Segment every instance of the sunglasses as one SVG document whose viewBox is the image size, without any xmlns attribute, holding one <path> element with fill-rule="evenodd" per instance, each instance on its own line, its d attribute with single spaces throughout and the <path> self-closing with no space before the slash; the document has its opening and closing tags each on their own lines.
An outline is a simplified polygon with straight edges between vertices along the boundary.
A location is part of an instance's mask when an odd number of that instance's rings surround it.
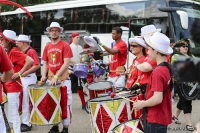
<svg viewBox="0 0 200 133">
<path fill-rule="evenodd" d="M 129 45 L 134 48 L 135 48 L 139 47 L 139 45 Z"/>
<path fill-rule="evenodd" d="M 184 46 L 184 45 L 180 47 L 186 48 L 185 47 L 189 48 L 187 47 L 189 46 Z"/>
</svg>

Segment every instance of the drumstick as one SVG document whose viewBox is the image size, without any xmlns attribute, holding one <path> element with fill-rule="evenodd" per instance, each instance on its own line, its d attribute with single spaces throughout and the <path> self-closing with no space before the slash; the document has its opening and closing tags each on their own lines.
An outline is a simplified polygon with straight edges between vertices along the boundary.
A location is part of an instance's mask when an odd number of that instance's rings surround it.
<svg viewBox="0 0 200 133">
<path fill-rule="evenodd" d="M 117 96 L 124 99 L 129 101 L 133 103 L 135 101 L 133 101 L 129 99 L 115 94 L 116 93 L 111 92 L 110 94 L 108 93 L 112 99 L 114 96 Z"/>
<path fill-rule="evenodd" d="M 23 87 L 21 83 L 20 83 L 16 80 L 17 83 L 22 87 Z"/>
<path fill-rule="evenodd" d="M 137 114 L 137 110 L 134 110 L 135 118 Z M 137 102 L 138 100 L 138 96 L 135 101 Z"/>
</svg>

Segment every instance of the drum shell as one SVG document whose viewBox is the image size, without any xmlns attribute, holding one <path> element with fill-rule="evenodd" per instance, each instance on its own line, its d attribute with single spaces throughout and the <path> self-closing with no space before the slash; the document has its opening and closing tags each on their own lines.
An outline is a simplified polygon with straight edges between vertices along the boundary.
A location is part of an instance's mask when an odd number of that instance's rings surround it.
<svg viewBox="0 0 200 133">
<path fill-rule="evenodd" d="M 78 63 L 80 64 L 75 64 L 73 70 L 74 68 L 74 73 L 77 77 L 82 78 L 87 78 L 88 72 L 88 66 L 85 64 L 84 64 Z"/>
<path fill-rule="evenodd" d="M 96 98 L 99 97 L 99 94 L 107 94 L 109 92 L 113 92 L 112 83 L 113 82 L 105 81 L 100 81 L 98 82 L 94 82 L 89 85 L 88 86 L 89 93 L 90 99 Z"/>
<path fill-rule="evenodd" d="M 105 65 L 102 60 L 96 60 L 92 65 L 93 70 L 95 74 L 96 77 L 97 75 L 97 77 L 101 75 L 104 75 L 106 71 L 108 68 L 108 67 L 107 65 L 105 69 L 103 69 L 99 66 L 102 64 L 104 64 Z"/>
<path fill-rule="evenodd" d="M 113 133 L 137 133 L 135 132 L 140 133 L 144 133 L 143 131 L 143 127 L 142 120 L 138 119 L 132 119 L 134 120 L 129 120 L 120 124 L 113 128 Z"/>
<path fill-rule="evenodd" d="M 31 113 L 30 118 L 30 123 L 38 125 L 50 125 L 60 123 L 62 119 L 61 116 L 61 112 L 60 101 L 61 99 L 60 86 L 50 86 L 46 84 L 41 86 L 39 86 L 36 84 L 34 85 L 30 85 L 28 88 L 30 99 L 30 109 Z"/>
<path fill-rule="evenodd" d="M 92 120 L 92 128 L 95 133 L 111 133 L 112 130 L 116 125 L 131 119 L 130 106 L 130 102 L 121 98 L 111 98 L 110 96 L 106 96 L 104 97 L 96 98 L 89 100 L 91 116 Z M 125 95 L 123 96 L 129 99 L 133 96 L 131 95 Z"/>
</svg>

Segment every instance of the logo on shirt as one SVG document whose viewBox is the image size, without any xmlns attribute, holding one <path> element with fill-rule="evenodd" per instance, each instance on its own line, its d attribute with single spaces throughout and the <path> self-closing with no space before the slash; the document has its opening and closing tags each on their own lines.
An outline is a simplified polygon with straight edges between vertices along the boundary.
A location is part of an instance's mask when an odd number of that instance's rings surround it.
<svg viewBox="0 0 200 133">
<path fill-rule="evenodd" d="M 57 55 L 57 51 L 56 53 L 51 53 L 50 56 L 52 63 L 55 64 Z"/>
</svg>

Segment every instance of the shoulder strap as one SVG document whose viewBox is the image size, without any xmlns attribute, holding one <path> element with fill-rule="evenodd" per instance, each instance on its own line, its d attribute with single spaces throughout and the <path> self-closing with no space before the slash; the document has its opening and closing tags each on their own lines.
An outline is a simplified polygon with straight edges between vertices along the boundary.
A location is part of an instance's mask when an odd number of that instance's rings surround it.
<svg viewBox="0 0 200 133">
<path fill-rule="evenodd" d="M 27 53 L 31 48 L 30 47 L 23 53 L 27 54 Z"/>
<path fill-rule="evenodd" d="M 172 77 L 173 79 L 172 72 L 170 65 L 166 62 L 163 62 L 158 65 L 159 66 L 166 66 L 168 69 L 170 73 L 170 91 L 172 91 L 173 87 L 173 82 Z M 166 92 L 168 87 L 163 91 L 163 96 Z"/>
</svg>

